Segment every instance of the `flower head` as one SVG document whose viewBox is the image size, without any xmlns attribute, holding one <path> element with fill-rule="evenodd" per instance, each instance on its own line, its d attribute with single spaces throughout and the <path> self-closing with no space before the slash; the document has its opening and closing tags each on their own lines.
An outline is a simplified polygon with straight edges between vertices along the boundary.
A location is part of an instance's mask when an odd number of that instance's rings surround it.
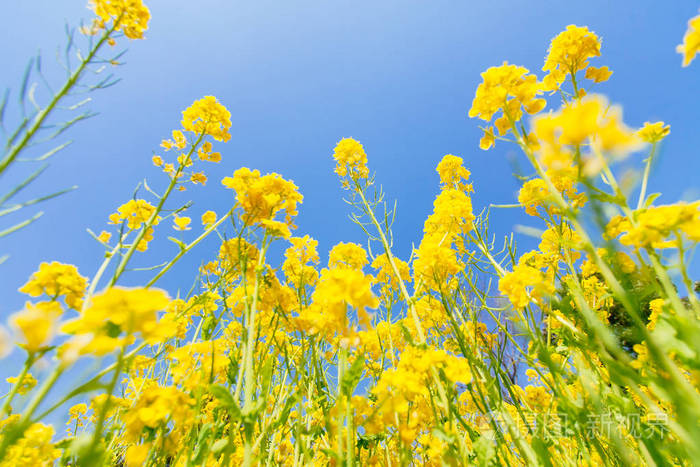
<svg viewBox="0 0 700 467">
<path fill-rule="evenodd" d="M 150 17 L 150 10 L 143 4 L 142 0 L 91 0 L 90 6 L 98 17 L 94 22 L 91 32 L 100 29 L 106 29 L 109 22 L 114 21 L 115 30 L 119 31 L 123 31 L 125 36 L 131 39 L 143 39 L 143 33 L 147 30 Z"/>
<path fill-rule="evenodd" d="M 696 55 L 700 50 L 700 15 L 691 18 L 688 22 L 688 28 L 684 36 L 683 43 L 677 46 L 677 52 L 683 55 L 683 67 L 687 67 L 692 61 Z"/>
<path fill-rule="evenodd" d="M 199 134 L 209 135 L 216 140 L 225 142 L 230 139 L 230 135 L 228 131 L 231 126 L 230 113 L 214 96 L 207 96 L 196 101 L 188 108 L 183 113 L 183 118 L 181 123 L 184 130 Z"/>
</svg>

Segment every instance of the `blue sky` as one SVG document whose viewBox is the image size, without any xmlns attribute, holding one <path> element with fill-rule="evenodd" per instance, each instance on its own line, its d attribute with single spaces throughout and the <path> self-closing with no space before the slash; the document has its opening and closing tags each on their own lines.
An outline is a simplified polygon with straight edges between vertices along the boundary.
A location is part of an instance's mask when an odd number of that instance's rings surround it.
<svg viewBox="0 0 700 467">
<path fill-rule="evenodd" d="M 569 24 L 587 25 L 603 38 L 602 56 L 594 65 L 608 65 L 614 72 L 610 81 L 596 88 L 624 107 L 624 120 L 631 126 L 662 119 L 672 127 L 654 170 L 649 192 L 663 192 L 658 204 L 698 198 L 700 108 L 696 103 L 700 78 L 699 61 L 684 70 L 675 48 L 699 6 L 696 1 L 576 2 L 490 1 L 340 1 L 254 2 L 150 0 L 152 19 L 144 41 L 121 41 L 119 46 L 127 45 L 126 65 L 115 70 L 122 83 L 92 95 L 91 109 L 101 114 L 71 130 L 63 139 L 76 142 L 51 159 L 51 166 L 24 198 L 78 184 L 79 189 L 24 213 L 25 217 L 39 209 L 47 211 L 41 219 L 19 233 L 0 240 L 0 255 L 12 255 L 0 268 L 0 320 L 21 307 L 25 299 L 17 290 L 42 261 L 54 260 L 76 264 L 83 275 L 92 276 L 101 261 L 102 247 L 84 231 L 106 229 L 107 216 L 130 197 L 137 183 L 146 177 L 155 188 L 164 186 L 164 177 L 150 163 L 162 139 L 179 125 L 181 111 L 203 95 L 215 95 L 232 112 L 231 142 L 215 145 L 223 154 L 222 164 L 208 166 L 209 183 L 176 196 L 181 203 L 192 198 L 191 216 L 195 224 L 204 210 L 227 211 L 233 203 L 233 194 L 218 182 L 242 166 L 277 172 L 296 182 L 305 198 L 297 221 L 298 233 L 317 237 L 323 261 L 330 247 L 340 241 L 364 241 L 363 233 L 349 221 L 331 154 L 338 139 L 351 136 L 361 141 L 390 201 L 399 200 L 395 227 L 396 251 L 405 260 L 420 240 L 423 221 L 430 212 L 439 185 L 435 165 L 447 152 L 463 157 L 473 176 L 475 209 L 515 201 L 518 187 L 511 160 L 518 155 L 514 147 L 502 143 L 487 153 L 478 149 L 479 122 L 466 116 L 482 70 L 507 60 L 540 73 L 549 40 Z M 29 55 L 41 48 L 44 68 L 56 84 L 61 77 L 53 52 L 64 43 L 63 26 L 92 16 L 82 1 L 6 0 L 2 7 L 4 25 L 0 32 L 0 84 L 17 90 Z M 215 254 L 217 242 L 205 242 L 159 283 L 173 294 L 191 287 L 195 267 Z M 137 260 L 137 265 L 154 265 L 176 253 L 165 237 L 174 234 L 168 222 L 157 228 L 155 246 Z M 497 210 L 492 216 L 492 232 L 500 237 L 510 232 L 515 224 L 540 225 L 517 210 Z M 23 168 L 0 179 L 2 192 L 17 183 Z M 133 273 L 124 283 L 135 284 L 144 277 Z M 180 235 L 185 241 L 197 235 L 192 231 Z M 11 364 L 0 375 L 16 371 Z"/>
</svg>

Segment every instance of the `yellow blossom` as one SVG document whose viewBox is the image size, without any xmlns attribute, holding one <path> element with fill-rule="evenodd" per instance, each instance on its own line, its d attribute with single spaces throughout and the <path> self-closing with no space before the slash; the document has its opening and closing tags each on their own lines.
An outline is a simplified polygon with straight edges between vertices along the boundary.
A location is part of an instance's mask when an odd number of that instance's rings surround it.
<svg viewBox="0 0 700 467">
<path fill-rule="evenodd" d="M 21 396 L 27 393 L 37 385 L 37 381 L 31 373 L 26 373 L 21 382 L 22 383 L 18 383 L 19 379 L 18 377 L 7 377 L 5 381 L 13 385 L 19 384 L 17 391 Z"/>
<path fill-rule="evenodd" d="M 190 217 L 182 216 L 177 216 L 177 215 L 173 217 L 174 226 L 173 226 L 175 230 L 185 231 L 186 230 L 190 230 L 189 224 L 191 223 L 191 219 Z"/>
<path fill-rule="evenodd" d="M 297 216 L 297 204 L 303 202 L 303 196 L 297 192 L 298 188 L 293 182 L 283 179 L 279 174 L 273 173 L 262 176 L 258 170 L 253 171 L 244 167 L 235 171 L 233 177 L 226 177 L 221 181 L 225 187 L 233 189 L 236 193 L 236 199 L 246 213 L 246 221 L 250 224 L 257 223 L 264 219 L 273 220 L 277 213 L 284 211 L 285 215 L 285 222 L 292 228 L 292 217 Z"/>
<path fill-rule="evenodd" d="M 594 67 L 590 67 L 586 70 L 585 77 L 586 79 L 590 79 L 596 83 L 607 81 L 613 73 L 607 66 L 604 66 L 599 68 Z"/>
<path fill-rule="evenodd" d="M 367 167 L 367 156 L 361 143 L 352 138 L 345 138 L 338 142 L 334 150 L 333 158 L 335 159 L 336 163 L 335 173 L 342 177 L 348 176 L 353 179 L 360 179 L 367 178 L 369 174 L 369 170 Z"/>
<path fill-rule="evenodd" d="M 77 268 L 73 265 L 56 262 L 47 263 L 43 261 L 37 271 L 33 273 L 28 282 L 18 290 L 33 297 L 37 297 L 44 294 L 53 299 L 64 296 L 66 304 L 70 307 L 78 310 L 82 304 L 82 300 L 87 284 L 87 279 L 79 274 Z"/>
<path fill-rule="evenodd" d="M 208 227 L 212 225 L 216 222 L 217 218 L 216 212 L 212 211 L 206 211 L 201 217 L 201 221 L 204 226 Z"/>
<path fill-rule="evenodd" d="M 125 36 L 131 39 L 143 39 L 143 34 L 148 27 L 148 22 L 150 19 L 150 10 L 139 0 L 91 0 L 90 6 L 98 17 L 93 24 L 93 28 L 106 29 L 108 22 L 114 21 L 115 30 L 119 31 L 123 31 Z"/>
<path fill-rule="evenodd" d="M 645 122 L 642 128 L 637 131 L 636 135 L 643 141 L 649 143 L 655 143 L 660 141 L 666 137 L 670 132 L 670 125 L 665 125 L 663 121 L 659 121 L 654 123 Z"/>
<path fill-rule="evenodd" d="M 230 139 L 230 135 L 228 131 L 231 126 L 230 112 L 212 96 L 207 96 L 196 101 L 188 108 L 183 113 L 183 118 L 181 123 L 184 130 L 199 134 L 209 135 L 216 140 L 225 142 Z"/>
<path fill-rule="evenodd" d="M 683 43 L 677 46 L 677 52 L 683 55 L 683 67 L 687 67 L 691 62 L 700 50 L 700 15 L 691 18 L 688 22 L 688 28 L 684 36 Z"/>
<path fill-rule="evenodd" d="M 543 81 L 548 90 L 557 90 L 568 74 L 574 75 L 588 66 L 588 59 L 599 56 L 601 43 L 597 35 L 586 27 L 581 27 L 574 25 L 569 25 L 565 30 L 552 39 L 546 60 L 542 70 L 549 73 Z"/>
</svg>

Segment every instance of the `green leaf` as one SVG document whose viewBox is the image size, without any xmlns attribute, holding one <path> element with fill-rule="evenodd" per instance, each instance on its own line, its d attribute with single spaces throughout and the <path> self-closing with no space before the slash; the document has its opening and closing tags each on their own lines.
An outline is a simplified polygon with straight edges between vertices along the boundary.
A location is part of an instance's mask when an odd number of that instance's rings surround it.
<svg viewBox="0 0 700 467">
<path fill-rule="evenodd" d="M 655 200 L 662 194 L 660 193 L 651 193 L 653 194 L 649 194 L 644 202 L 643 206 L 645 209 L 649 207 L 653 202 Z"/>
</svg>

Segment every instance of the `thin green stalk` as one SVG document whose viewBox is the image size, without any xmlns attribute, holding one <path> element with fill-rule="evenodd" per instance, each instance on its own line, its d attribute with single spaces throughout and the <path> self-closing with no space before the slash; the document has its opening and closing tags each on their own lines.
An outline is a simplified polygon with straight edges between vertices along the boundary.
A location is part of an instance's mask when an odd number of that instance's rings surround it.
<svg viewBox="0 0 700 467">
<path fill-rule="evenodd" d="M 232 215 L 233 209 L 207 229 L 198 237 L 179 251 L 177 255 L 162 268 L 146 285 L 146 287 L 150 287 L 156 283 L 179 259 L 193 248 L 212 232 L 222 223 Z"/>
<path fill-rule="evenodd" d="M 191 148 L 173 176 L 165 192 L 151 215 L 141 228 L 137 236 L 134 240 L 119 264 L 112 278 L 109 283 L 108 287 L 112 287 L 122 275 L 128 263 L 136 250 L 137 247 L 145 235 L 148 229 L 152 227 L 156 219 L 162 210 L 167 199 L 174 188 L 177 184 L 180 174 L 190 159 L 205 134 L 203 130 L 198 136 L 195 142 L 191 146 Z"/>
<path fill-rule="evenodd" d="M 0 420 L 4 419 L 7 412 L 13 399 L 17 393 L 22 384 L 24 379 L 27 374 L 29 369 L 33 364 L 35 360 L 33 353 L 29 353 L 21 371 L 18 377 L 17 381 L 13 386 L 10 392 L 6 397 L 5 401 L 0 412 Z"/>
<path fill-rule="evenodd" d="M 642 208 L 645 200 L 648 180 L 649 179 L 650 171 L 651 164 L 656 151 L 657 143 L 653 143 L 649 156 L 647 158 L 641 186 L 640 194 L 636 209 L 638 210 Z"/>
<path fill-rule="evenodd" d="M 253 360 L 253 352 L 255 341 L 255 316 L 258 298 L 261 273 L 267 246 L 266 243 L 267 237 L 266 233 L 262 241 L 262 245 L 257 264 L 255 274 L 255 280 L 253 291 L 252 303 L 248 307 L 248 319 L 246 325 L 246 343 L 244 359 L 245 370 L 244 373 L 244 400 L 243 415 L 245 419 L 249 416 L 253 408 L 253 396 L 255 388 L 255 379 Z M 243 420 L 246 424 L 245 431 L 244 458 L 244 466 L 247 467 L 251 466 L 253 461 L 252 442 L 253 421 L 247 420 Z M 245 277 L 245 271 L 241 272 Z"/>
<path fill-rule="evenodd" d="M 0 162 L 0 175 L 2 175 L 7 168 L 17 157 L 20 153 L 31 141 L 34 136 L 42 127 L 45 121 L 59 103 L 77 83 L 86 67 L 93 59 L 99 50 L 110 37 L 120 23 L 121 17 L 115 19 L 111 28 L 106 30 L 92 49 L 78 67 L 70 76 L 63 86 L 52 98 L 47 106 L 37 113 L 32 124 L 17 143 L 11 147 L 7 154 Z"/>
</svg>

